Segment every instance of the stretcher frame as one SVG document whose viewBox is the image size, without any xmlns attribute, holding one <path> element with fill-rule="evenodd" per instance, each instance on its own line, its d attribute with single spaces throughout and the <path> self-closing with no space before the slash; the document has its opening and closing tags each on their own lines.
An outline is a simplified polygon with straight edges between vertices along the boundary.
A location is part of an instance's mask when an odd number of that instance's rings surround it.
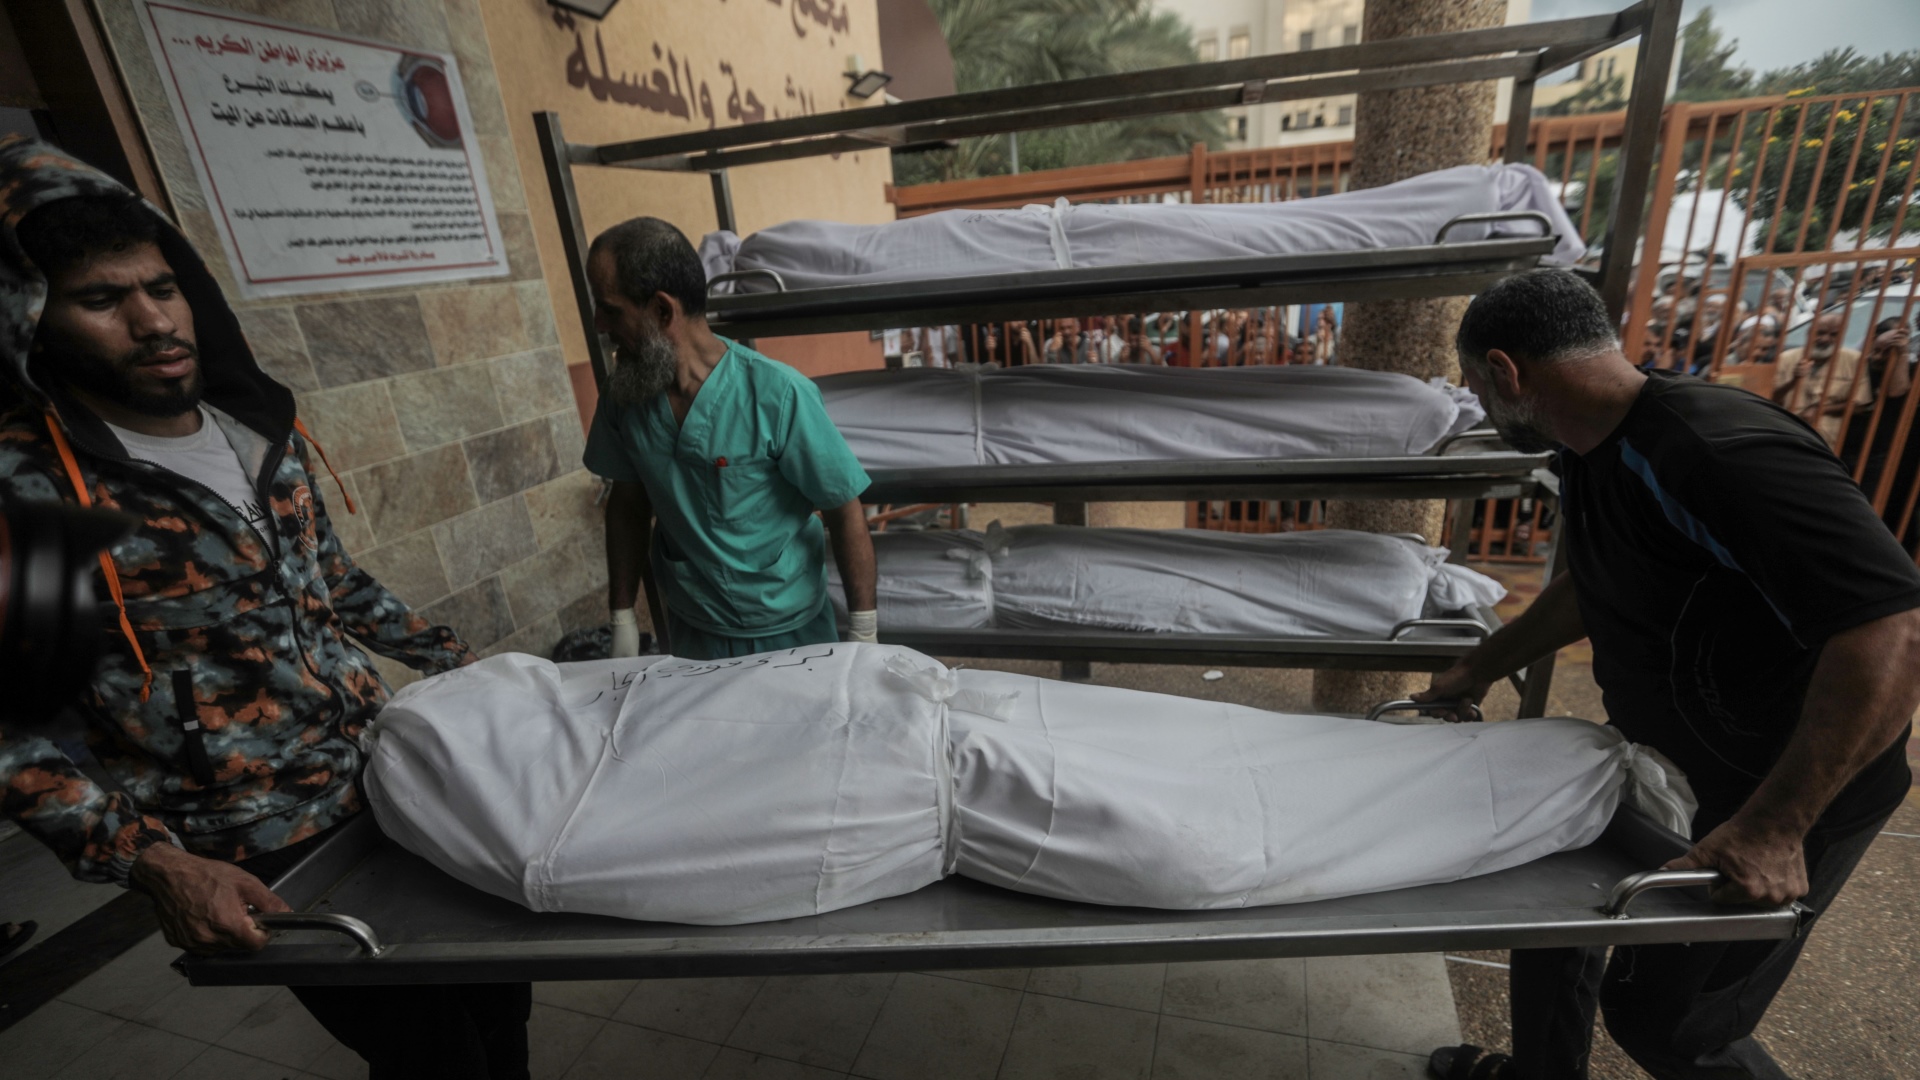
<svg viewBox="0 0 1920 1080">
<path fill-rule="evenodd" d="M 1703 895 L 1715 872 L 1653 870 L 1687 848 L 1685 841 L 1623 805 L 1598 842 L 1480 878 L 1309 903 L 1211 911 L 1165 911 L 1056 901 L 952 877 L 913 893 L 818 916 L 757 924 L 714 927 L 632 921 L 600 916 L 538 913 L 465 885 L 383 837 L 369 813 L 351 821 L 271 886 L 295 911 L 257 917 L 275 935 L 258 954 L 182 958 L 176 962 L 194 985 L 354 985 L 702 977 L 1144 963 L 1404 952 L 1790 938 L 1806 914 L 1799 905 L 1770 909 L 1715 906 Z"/>
<path fill-rule="evenodd" d="M 708 175 L 719 229 L 736 228 L 729 168 L 859 150 L 932 146 L 958 139 L 1136 116 L 1513 78 L 1503 160 L 1525 162 L 1534 84 L 1541 78 L 1637 36 L 1639 44 L 1597 288 L 1615 317 L 1622 311 L 1652 169 L 1667 74 L 1674 60 L 1681 0 L 1646 0 L 1610 14 L 1408 38 L 963 94 L 599 145 L 568 143 L 557 112 L 536 112 L 534 121 L 595 382 L 604 387 L 610 349 L 594 325 L 585 233 L 574 178 L 576 167 L 627 168 Z M 1553 236 L 1443 243 L 1461 219 L 1443 226 L 1432 244 L 1413 247 L 967 277 L 787 291 L 770 270 L 722 276 L 773 278 L 779 289 L 710 299 L 710 322 L 733 333 L 773 335 L 1048 316 L 1469 294 L 1533 265 L 1555 245 Z M 1054 502 L 1056 522 L 1085 525 L 1087 501 L 1223 498 L 1456 499 L 1453 559 L 1463 560 L 1473 499 L 1521 496 L 1528 486 L 1515 455 L 1496 453 L 1420 459 L 1349 459 L 1342 461 L 1198 462 L 877 471 L 863 502 L 1027 500 Z M 1437 661 L 1419 650 L 1461 645 L 1397 642 L 1300 642 L 1295 649 L 1224 643 L 1220 655 L 1292 663 L 1317 654 L 1330 666 L 1429 671 Z M 1026 658 L 1062 659 L 1064 675 L 1084 678 L 1095 642 L 1057 638 L 1031 642 Z M 1554 660 L 1548 655 L 1519 678 L 1522 717 L 1544 714 Z M 1147 661 L 1193 662 L 1204 650 L 1153 635 L 1161 644 L 1098 642 Z M 1565 565 L 1556 544 L 1547 578 Z M 1468 219 L 1526 217 L 1520 214 L 1466 215 Z"/>
</svg>

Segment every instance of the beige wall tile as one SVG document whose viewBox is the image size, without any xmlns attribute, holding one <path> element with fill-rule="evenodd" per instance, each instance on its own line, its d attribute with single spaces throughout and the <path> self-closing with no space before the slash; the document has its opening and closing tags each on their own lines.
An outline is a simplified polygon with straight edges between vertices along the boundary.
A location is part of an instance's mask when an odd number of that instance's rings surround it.
<svg viewBox="0 0 1920 1080">
<path fill-rule="evenodd" d="M 517 282 L 514 287 L 519 298 L 523 318 L 529 343 L 536 348 L 557 344 L 558 338 L 554 314 L 544 281 Z"/>
<path fill-rule="evenodd" d="M 397 378 L 390 382 L 392 398 L 399 417 L 399 427 L 408 448 L 416 451 L 462 439 L 501 427 L 504 422 L 500 399 L 484 365 L 450 367 Z"/>
<path fill-rule="evenodd" d="M 268 376 L 297 393 L 318 390 L 319 385 L 292 307 L 278 306 L 236 311 L 248 343 L 262 369 Z"/>
<path fill-rule="evenodd" d="M 368 654 L 378 672 L 392 690 L 397 691 L 423 677 L 419 672 L 398 661 L 370 652 Z"/>
<path fill-rule="evenodd" d="M 459 445 L 449 445 L 365 469 L 356 478 L 377 539 L 388 541 L 420 530 L 479 506 L 465 457 Z"/>
<path fill-rule="evenodd" d="M 526 213 L 502 212 L 497 215 L 507 251 L 513 279 L 521 281 L 543 280 L 540 260 L 536 247 L 531 223 Z M 551 207 L 549 202 L 544 208 L 551 214 Z"/>
<path fill-rule="evenodd" d="M 607 625 L 609 621 L 609 611 L 606 591 L 603 587 L 591 590 L 559 610 L 558 615 L 563 636 L 581 630 L 588 630 Z M 651 629 L 647 616 L 644 612 L 639 614 L 643 629 Z"/>
<path fill-rule="evenodd" d="M 586 438 L 579 415 L 571 409 L 563 413 L 555 413 L 548 418 L 551 429 L 551 437 L 560 466 L 564 470 L 584 467 L 583 457 L 585 449 Z"/>
<path fill-rule="evenodd" d="M 525 498 L 540 549 L 552 548 L 581 532 L 603 530 L 603 508 L 596 503 L 601 483 L 584 469 L 576 469 L 568 474 L 526 491 Z"/>
<path fill-rule="evenodd" d="M 434 357 L 443 366 L 526 351 L 530 347 L 516 291 L 508 283 L 463 285 L 421 293 L 419 301 Z"/>
<path fill-rule="evenodd" d="M 517 625 L 523 625 L 542 614 L 555 611 L 607 582 L 604 559 L 594 538 L 583 534 L 562 545 L 510 566 L 500 574 Z"/>
<path fill-rule="evenodd" d="M 545 657 L 549 655 L 560 636 L 559 623 L 556 615 L 549 614 L 479 652 L 484 656 L 492 656 L 510 652 L 519 652 Z"/>
<path fill-rule="evenodd" d="M 402 456 L 407 452 L 386 382 L 372 382 L 301 395 L 295 400 L 299 414 L 337 469 L 354 470 Z M 316 453 L 315 467 L 321 467 Z"/>
<path fill-rule="evenodd" d="M 525 501 L 518 495 L 487 505 L 434 526 L 433 530 L 443 555 L 450 583 L 456 590 L 535 554 L 539 551 Z"/>
<path fill-rule="evenodd" d="M 497 211 L 519 211 L 527 209 L 524 194 L 510 137 L 501 133 L 477 135 L 493 200 Z M 474 88 L 469 86 L 470 97 Z"/>
<path fill-rule="evenodd" d="M 357 563 L 383 585 L 413 607 L 422 607 L 446 597 L 450 590 L 434 537 L 430 531 L 423 530 L 393 542 L 379 546 L 358 556 Z"/>
<path fill-rule="evenodd" d="M 574 416 L 573 394 L 560 349 L 553 347 L 497 359 L 489 364 L 504 423 L 513 424 L 561 411 Z"/>
<path fill-rule="evenodd" d="M 295 311 L 321 386 L 336 387 L 433 367 L 433 351 L 418 301 L 412 294 L 364 299 L 332 301 L 299 305 Z"/>
<path fill-rule="evenodd" d="M 451 626 L 471 648 L 477 651 L 485 649 L 513 632 L 514 626 L 504 592 L 498 578 L 488 578 L 423 609 L 421 613 L 434 624 Z"/>
<path fill-rule="evenodd" d="M 551 424 L 546 420 L 534 420 L 510 428 L 469 439 L 464 444 L 475 490 L 483 503 L 507 497 L 557 477 L 564 471 L 555 450 Z"/>
</svg>

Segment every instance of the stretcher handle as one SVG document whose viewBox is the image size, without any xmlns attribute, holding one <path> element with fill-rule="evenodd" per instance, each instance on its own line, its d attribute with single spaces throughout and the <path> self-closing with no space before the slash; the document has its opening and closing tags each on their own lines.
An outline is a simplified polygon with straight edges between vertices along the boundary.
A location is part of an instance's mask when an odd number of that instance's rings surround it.
<svg viewBox="0 0 1920 1080">
<path fill-rule="evenodd" d="M 1656 870 L 1632 874 L 1615 884 L 1600 912 L 1609 919 L 1629 919 L 1627 908 L 1638 895 L 1652 889 L 1715 885 L 1726 880 L 1725 875 L 1715 869 L 1695 869 L 1691 870 Z"/>
<path fill-rule="evenodd" d="M 1498 431 L 1491 429 L 1476 428 L 1445 436 L 1430 452 L 1431 456 L 1444 456 L 1447 450 L 1456 443 L 1484 441 L 1499 441 L 1501 437 Z"/>
<path fill-rule="evenodd" d="M 1379 704 L 1370 709 L 1365 718 L 1370 721 L 1382 721 L 1387 713 L 1408 712 L 1422 713 L 1431 709 L 1466 709 L 1473 715 L 1475 723 L 1485 719 L 1478 704 L 1456 699 L 1443 699 L 1425 702 L 1421 702 L 1410 699 L 1399 699 Z M 1442 722 L 1437 718 L 1426 718 L 1423 722 Z M 1391 723 L 1400 721 L 1384 721 Z"/>
<path fill-rule="evenodd" d="M 1553 224 L 1547 215 L 1538 210 L 1516 210 L 1465 214 L 1454 217 L 1441 226 L 1434 240 L 1435 245 L 1443 243 L 1449 231 L 1457 226 L 1471 224 L 1482 224 L 1503 221 L 1529 220 L 1538 224 L 1541 230 L 1540 236 L 1544 238 L 1553 236 Z"/>
<path fill-rule="evenodd" d="M 1393 627 L 1388 636 L 1389 641 L 1399 640 L 1405 633 L 1413 629 L 1424 627 L 1459 629 L 1474 631 L 1479 639 L 1484 640 L 1490 632 L 1487 626 L 1478 620 L 1469 618 L 1435 618 L 1427 617 L 1404 620 Z"/>
<path fill-rule="evenodd" d="M 262 930 L 297 929 L 325 930 L 343 934 L 353 939 L 359 947 L 364 958 L 373 959 L 382 955 L 386 950 L 369 924 L 358 918 L 341 914 L 321 913 L 284 912 L 280 913 L 255 913 L 252 918 Z"/>
<path fill-rule="evenodd" d="M 714 286 L 721 283 L 757 277 L 766 277 L 772 280 L 778 292 L 785 293 L 787 289 L 780 274 L 772 269 L 757 268 L 723 273 L 709 278 L 707 283 L 710 296 Z"/>
</svg>

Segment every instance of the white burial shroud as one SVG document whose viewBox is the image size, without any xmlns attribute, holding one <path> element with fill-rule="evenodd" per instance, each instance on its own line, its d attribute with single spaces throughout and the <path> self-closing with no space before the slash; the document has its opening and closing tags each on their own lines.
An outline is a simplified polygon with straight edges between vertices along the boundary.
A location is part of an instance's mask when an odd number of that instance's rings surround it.
<svg viewBox="0 0 1920 1080">
<path fill-rule="evenodd" d="M 1497 603 L 1507 591 L 1487 575 L 1447 562 L 1448 551 L 1405 537 L 1333 529 L 1267 534 L 1040 525 L 1003 528 L 995 521 L 984 533 L 970 530 L 874 533 L 879 624 L 895 630 L 927 631 L 988 628 L 1071 629 L 1304 637 L 1386 638 L 1401 621 L 1463 612 Z M 845 600 L 836 565 L 828 564 L 828 594 L 844 626 Z"/>
<path fill-rule="evenodd" d="M 1683 777 L 1612 729 L 1569 718 L 1468 725 L 1404 725 L 1272 713 L 1226 704 L 985 671 L 956 671 L 900 646 L 830 644 L 712 663 L 658 657 L 561 665 L 519 653 L 495 657 L 403 688 L 370 729 L 365 786 L 385 834 L 467 884 L 533 908 L 702 924 L 728 924 L 812 915 L 915 890 L 952 873 L 1038 895 L 1105 904 L 1194 909 L 1285 903 L 1447 881 L 1513 866 L 1597 838 L 1623 795 L 1683 832 L 1693 807 Z"/>
<path fill-rule="evenodd" d="M 950 210 L 870 226 L 804 219 L 773 226 L 743 238 L 725 230 L 706 234 L 698 250 L 708 276 L 755 269 L 776 271 L 788 291 L 1008 273 L 1430 246 L 1445 223 L 1464 214 L 1533 210 L 1546 216 L 1559 243 L 1542 261 L 1550 265 L 1572 265 L 1586 253 L 1579 233 L 1539 169 L 1527 164 L 1459 165 L 1381 187 L 1288 201 L 1236 204 L 1074 204 L 1065 199 L 1016 209 Z M 1448 233 L 1447 243 L 1539 235 L 1542 230 L 1533 222 L 1508 221 L 1487 225 L 1464 225 Z M 754 277 L 721 284 L 717 291 L 765 292 L 775 288 L 770 278 Z"/>
<path fill-rule="evenodd" d="M 1486 417 L 1472 391 L 1435 379 L 1341 367 L 1286 365 L 1188 369 L 1148 365 L 1028 365 L 1007 369 L 915 369 L 843 373 L 817 379 L 829 416 L 866 469 L 1157 461 L 1180 462 L 1282 458 L 1382 457 L 1426 454 L 1446 436 L 1471 428 Z"/>
</svg>

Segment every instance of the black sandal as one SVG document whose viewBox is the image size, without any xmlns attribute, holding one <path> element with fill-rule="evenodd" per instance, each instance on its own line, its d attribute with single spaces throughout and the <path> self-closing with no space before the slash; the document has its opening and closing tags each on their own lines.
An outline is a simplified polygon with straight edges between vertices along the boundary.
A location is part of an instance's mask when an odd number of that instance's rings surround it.
<svg viewBox="0 0 1920 1080">
<path fill-rule="evenodd" d="M 1506 1067 L 1511 1061 L 1510 1056 L 1502 1053 L 1485 1053 L 1482 1048 L 1471 1044 L 1438 1048 L 1431 1053 L 1428 1064 L 1429 1074 L 1437 1080 L 1510 1080 Z"/>
<path fill-rule="evenodd" d="M 0 959 L 4 959 L 20 949 L 37 932 L 37 922 L 28 921 L 18 924 L 8 923 L 3 925 L 8 928 L 3 936 L 0 936 Z"/>
</svg>

